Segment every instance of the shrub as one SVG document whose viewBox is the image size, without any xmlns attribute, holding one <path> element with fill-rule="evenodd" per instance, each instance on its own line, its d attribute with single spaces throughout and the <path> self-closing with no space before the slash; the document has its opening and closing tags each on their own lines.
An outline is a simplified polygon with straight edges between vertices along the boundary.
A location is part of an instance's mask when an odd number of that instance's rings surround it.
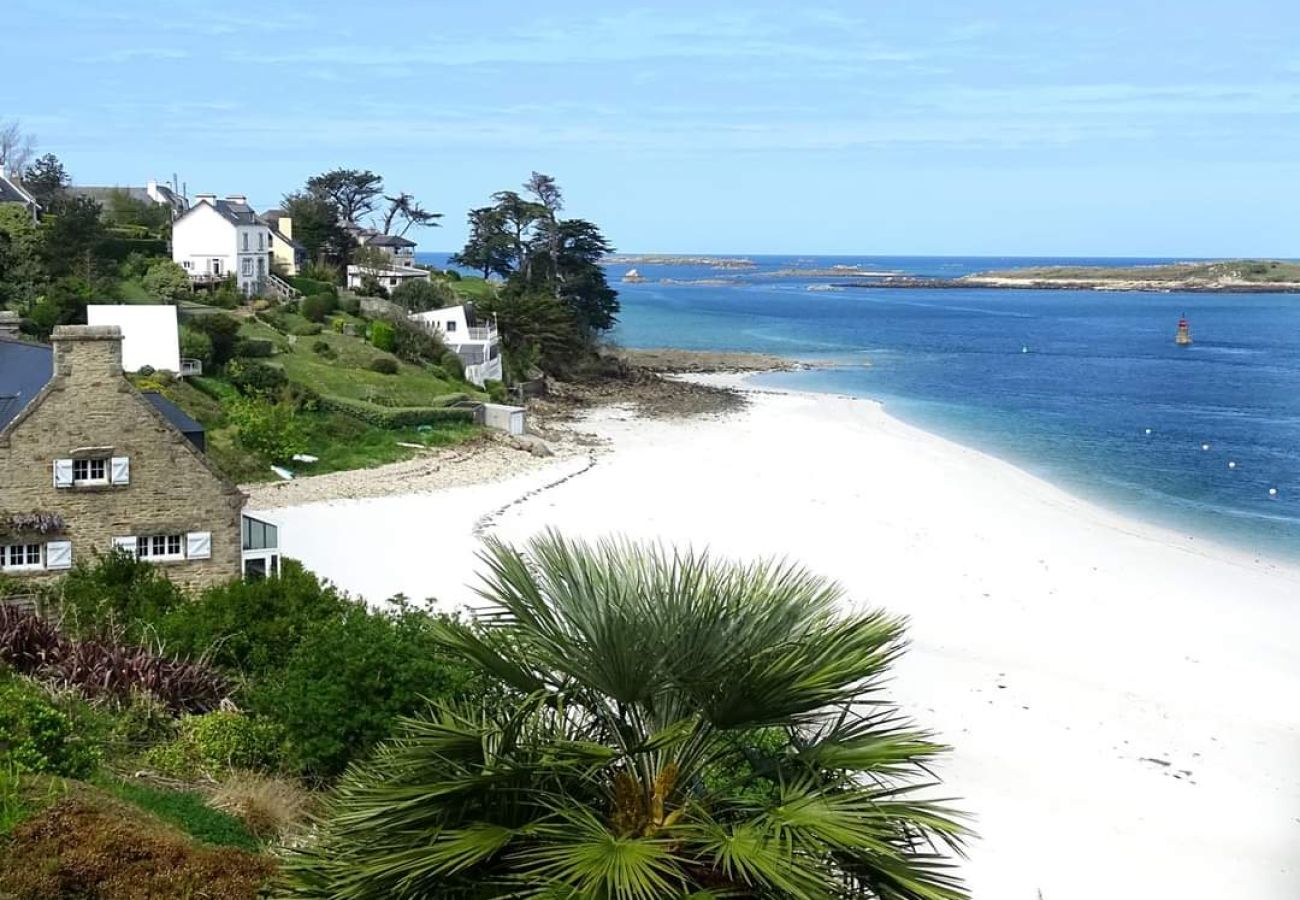
<svg viewBox="0 0 1300 900">
<path fill-rule="evenodd" d="M 284 731 L 274 722 L 233 712 L 218 711 L 181 718 L 178 736 L 170 742 L 153 747 L 144 754 L 144 763 L 164 774 L 180 778 L 202 775 L 211 777 L 231 769 L 275 770 L 280 766 L 283 754 Z"/>
<path fill-rule="evenodd" d="M 332 777 L 391 733 L 398 718 L 424 708 L 426 698 L 456 698 L 468 692 L 471 677 L 466 666 L 443 652 L 434 635 L 435 616 L 402 604 L 390 612 L 372 611 L 360 603 L 350 603 L 343 615 L 314 623 L 290 655 L 283 669 L 253 687 L 249 707 L 284 726 L 287 737 L 287 763 L 300 773 L 320 777 Z"/>
<path fill-rule="evenodd" d="M 236 428 L 236 440 L 244 448 L 274 462 L 285 462 L 305 450 L 305 442 L 292 405 L 284 402 L 272 404 L 255 398 L 244 398 L 230 404 L 227 411 L 227 418 Z"/>
<path fill-rule="evenodd" d="M 325 295 L 337 298 L 338 290 L 332 280 L 321 280 L 303 275 L 289 276 L 285 279 L 305 296 Z"/>
<path fill-rule="evenodd" d="M 448 350 L 442 354 L 437 363 L 451 376 L 458 380 L 464 380 L 465 372 L 464 363 L 454 351 Z"/>
<path fill-rule="evenodd" d="M 185 594 L 155 567 L 125 552 L 116 550 L 98 558 L 91 564 L 81 559 L 61 582 L 55 604 L 64 630 L 73 636 L 96 634 L 117 628 L 127 641 L 140 642 L 151 636 L 153 627 L 170 611 L 186 603 Z"/>
<path fill-rule="evenodd" d="M 393 352 L 396 346 L 396 333 L 393 325 L 386 321 L 374 321 L 370 327 L 370 341 L 377 349 L 387 352 Z"/>
<path fill-rule="evenodd" d="M 393 320 L 388 323 L 394 330 L 394 346 L 393 351 L 400 359 L 417 364 L 437 364 L 446 352 L 447 347 L 438 334 L 409 319 L 402 318 Z"/>
<path fill-rule="evenodd" d="M 297 336 L 313 336 L 321 334 L 323 330 L 322 324 L 313 322 L 308 322 L 296 325 L 290 329 L 290 334 Z"/>
<path fill-rule="evenodd" d="M 360 299 L 355 296 L 348 296 L 341 299 L 340 304 L 340 309 L 345 313 L 352 316 L 356 316 L 360 315 L 361 309 Z"/>
<path fill-rule="evenodd" d="M 340 282 L 340 271 L 338 267 L 327 263 L 309 262 L 301 268 L 300 277 L 334 286 Z"/>
<path fill-rule="evenodd" d="M 407 280 L 392 290 L 391 300 L 411 312 L 421 312 L 457 304 L 457 296 L 444 281 L 428 280 Z"/>
<path fill-rule="evenodd" d="M 280 578 L 248 582 L 236 581 L 206 590 L 202 595 L 173 610 L 159 627 L 159 633 L 173 651 L 191 656 L 203 656 L 217 666 L 254 679 L 282 666 L 313 624 L 342 615 L 349 603 L 329 583 L 324 583 L 294 560 L 283 560 Z"/>
<path fill-rule="evenodd" d="M 10 675 L 0 677 L 0 766 L 8 766 L 20 772 L 53 774 L 74 778 L 83 778 L 90 774 L 98 764 L 98 755 L 94 748 L 77 735 L 72 720 L 54 705 L 38 686 Z"/>
<path fill-rule="evenodd" d="M 370 403 L 346 398 L 321 396 L 319 408 L 345 414 L 385 429 L 394 429 L 451 423 L 474 424 L 476 415 L 473 409 L 461 407 L 454 408 L 442 407 L 385 407 Z"/>
<path fill-rule="evenodd" d="M 391 357 L 380 357 L 373 360 L 369 367 L 373 371 L 388 375 L 397 375 L 399 368 L 397 360 Z"/>
<path fill-rule="evenodd" d="M 158 297 L 174 302 L 191 292 L 191 284 L 189 276 L 183 267 L 170 260 L 159 260 L 151 265 L 142 281 L 145 290 Z"/>
<path fill-rule="evenodd" d="M 336 333 L 342 334 L 345 330 L 346 323 L 344 319 L 340 318 L 334 318 L 331 322 L 331 329 Z"/>
<path fill-rule="evenodd" d="M 363 296 L 378 297 L 382 299 L 387 299 L 389 295 L 387 288 L 382 285 L 376 276 L 372 274 L 366 274 L 362 276 L 357 292 Z"/>
<path fill-rule="evenodd" d="M 264 839 L 278 839 L 306 820 L 311 804 L 310 795 L 294 782 L 281 778 L 254 773 L 234 773 L 226 778 L 210 797 L 209 802 L 212 807 L 235 816 L 240 819 L 252 834 Z"/>
<path fill-rule="evenodd" d="M 225 313 L 209 313 L 200 315 L 195 315 L 186 320 L 187 327 L 204 334 L 210 338 L 212 346 L 212 362 L 216 365 L 222 365 L 233 357 L 235 344 L 241 325 L 239 320 Z"/>
<path fill-rule="evenodd" d="M 490 399 L 495 403 L 506 403 L 508 400 L 508 392 L 505 384 L 501 381 L 488 379 L 485 383 L 484 388 L 488 394 Z"/>
<path fill-rule="evenodd" d="M 184 358 L 197 359 L 206 367 L 213 365 L 213 354 L 214 346 L 210 336 L 202 332 L 189 327 L 182 327 L 180 331 L 180 355 Z"/>
<path fill-rule="evenodd" d="M 442 274 L 450 281 L 457 282 L 462 280 L 462 277 L 460 273 L 454 269 L 448 267 Z"/>
<path fill-rule="evenodd" d="M 312 295 L 304 298 L 300 304 L 300 311 L 302 316 L 312 322 L 320 323 L 324 321 L 328 311 L 328 304 L 322 296 Z"/>
<path fill-rule="evenodd" d="M 245 396 L 268 398 L 278 395 L 288 383 L 288 378 L 281 367 L 255 361 L 234 360 L 227 366 L 227 374 L 231 383 Z"/>
<path fill-rule="evenodd" d="M 275 350 L 274 343 L 268 339 L 241 338 L 236 344 L 234 354 L 237 358 L 266 358 L 272 356 Z"/>
</svg>

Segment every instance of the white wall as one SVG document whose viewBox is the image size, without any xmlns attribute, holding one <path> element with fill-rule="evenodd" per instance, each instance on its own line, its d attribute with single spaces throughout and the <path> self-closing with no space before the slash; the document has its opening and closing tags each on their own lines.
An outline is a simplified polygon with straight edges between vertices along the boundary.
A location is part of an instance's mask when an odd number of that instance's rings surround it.
<svg viewBox="0 0 1300 900">
<path fill-rule="evenodd" d="M 460 305 L 413 314 L 413 317 L 427 326 L 436 327 L 449 343 L 459 343 L 468 341 L 468 327 L 464 305 Z"/>
<path fill-rule="evenodd" d="M 179 338 L 176 306 L 160 305 L 91 305 L 87 307 L 87 323 L 92 326 L 109 325 L 120 327 L 123 336 L 122 353 L 123 369 L 128 372 L 135 372 L 147 365 L 159 371 L 180 372 Z"/>
<path fill-rule="evenodd" d="M 263 225 L 236 226 L 206 203 L 198 202 L 188 214 L 177 220 L 173 228 L 173 260 L 184 267 L 191 276 L 219 274 L 223 276 L 234 275 L 241 290 L 246 292 L 255 288 L 258 282 L 270 272 L 270 229 Z M 246 235 L 248 250 L 243 249 Z M 259 258 L 261 262 L 261 275 L 258 266 Z M 245 272 L 245 259 L 249 263 Z"/>
</svg>

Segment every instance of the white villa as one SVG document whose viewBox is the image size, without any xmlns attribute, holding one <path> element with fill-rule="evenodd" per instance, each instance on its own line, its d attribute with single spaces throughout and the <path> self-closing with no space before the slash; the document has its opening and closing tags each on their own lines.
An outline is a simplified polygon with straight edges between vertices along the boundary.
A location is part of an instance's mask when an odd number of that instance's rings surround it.
<svg viewBox="0 0 1300 900">
<path fill-rule="evenodd" d="M 248 296 L 263 293 L 271 271 L 272 233 L 268 225 L 259 218 L 242 195 L 231 195 L 221 201 L 213 194 L 197 194 L 192 207 L 175 221 L 173 227 L 172 250 L 173 260 L 184 268 L 194 282 L 211 282 L 234 276 L 241 292 Z"/>
<path fill-rule="evenodd" d="M 465 376 L 467 380 L 481 387 L 489 380 L 502 380 L 502 366 L 499 335 L 495 322 L 478 321 L 472 303 L 413 314 L 412 318 L 439 334 L 450 349 L 457 353 L 465 366 Z"/>
<path fill-rule="evenodd" d="M 407 281 L 416 280 L 429 281 L 432 275 L 428 270 L 401 266 L 387 267 L 363 266 L 352 264 L 347 267 L 347 285 L 349 289 L 358 290 L 362 288 L 363 280 L 368 276 L 372 276 L 390 293 L 396 288 Z"/>
</svg>

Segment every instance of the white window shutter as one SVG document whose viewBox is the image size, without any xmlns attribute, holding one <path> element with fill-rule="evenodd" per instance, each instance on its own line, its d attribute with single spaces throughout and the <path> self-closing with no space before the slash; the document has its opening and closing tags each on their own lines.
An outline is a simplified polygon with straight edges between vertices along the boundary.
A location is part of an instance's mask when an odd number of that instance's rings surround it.
<svg viewBox="0 0 1300 900">
<path fill-rule="evenodd" d="M 121 550 L 133 556 L 137 554 L 137 538 L 133 536 L 127 537 L 113 537 L 112 542 L 114 549 Z"/>
<path fill-rule="evenodd" d="M 130 462 L 128 457 L 115 457 L 110 459 L 110 483 L 116 485 L 124 485 L 129 484 L 130 478 Z"/>
<path fill-rule="evenodd" d="M 186 557 L 190 559 L 207 559 L 211 557 L 211 532 L 189 532 L 187 538 Z"/>
<path fill-rule="evenodd" d="M 57 488 L 67 488 L 73 486 L 73 459 L 55 459 L 53 465 L 53 474 L 54 486 Z"/>
<path fill-rule="evenodd" d="M 70 569 L 72 565 L 72 546 L 70 541 L 55 541 L 46 543 L 45 552 L 45 558 L 46 568 L 52 570 L 63 570 Z"/>
</svg>

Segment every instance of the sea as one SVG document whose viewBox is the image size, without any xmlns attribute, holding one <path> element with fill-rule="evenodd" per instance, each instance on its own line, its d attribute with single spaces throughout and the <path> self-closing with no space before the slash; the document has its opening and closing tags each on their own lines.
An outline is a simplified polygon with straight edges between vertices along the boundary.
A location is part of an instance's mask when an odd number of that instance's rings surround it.
<svg viewBox="0 0 1300 900">
<path fill-rule="evenodd" d="M 1300 562 L 1300 294 L 1133 293 L 1059 290 L 907 289 L 862 286 L 845 268 L 944 278 L 993 269 L 1048 265 L 1154 265 L 1169 259 L 826 256 L 750 256 L 753 267 L 733 269 L 705 265 L 614 263 L 608 273 L 620 292 L 621 316 L 612 338 L 624 346 L 760 352 L 815 363 L 816 369 L 756 376 L 758 385 L 872 398 L 901 420 L 994 455 L 1111 509 L 1259 554 Z M 1181 316 L 1188 318 L 1195 343 L 1176 347 L 1173 336 Z M 632 267 L 646 280 L 635 284 L 620 281 Z"/>
</svg>

